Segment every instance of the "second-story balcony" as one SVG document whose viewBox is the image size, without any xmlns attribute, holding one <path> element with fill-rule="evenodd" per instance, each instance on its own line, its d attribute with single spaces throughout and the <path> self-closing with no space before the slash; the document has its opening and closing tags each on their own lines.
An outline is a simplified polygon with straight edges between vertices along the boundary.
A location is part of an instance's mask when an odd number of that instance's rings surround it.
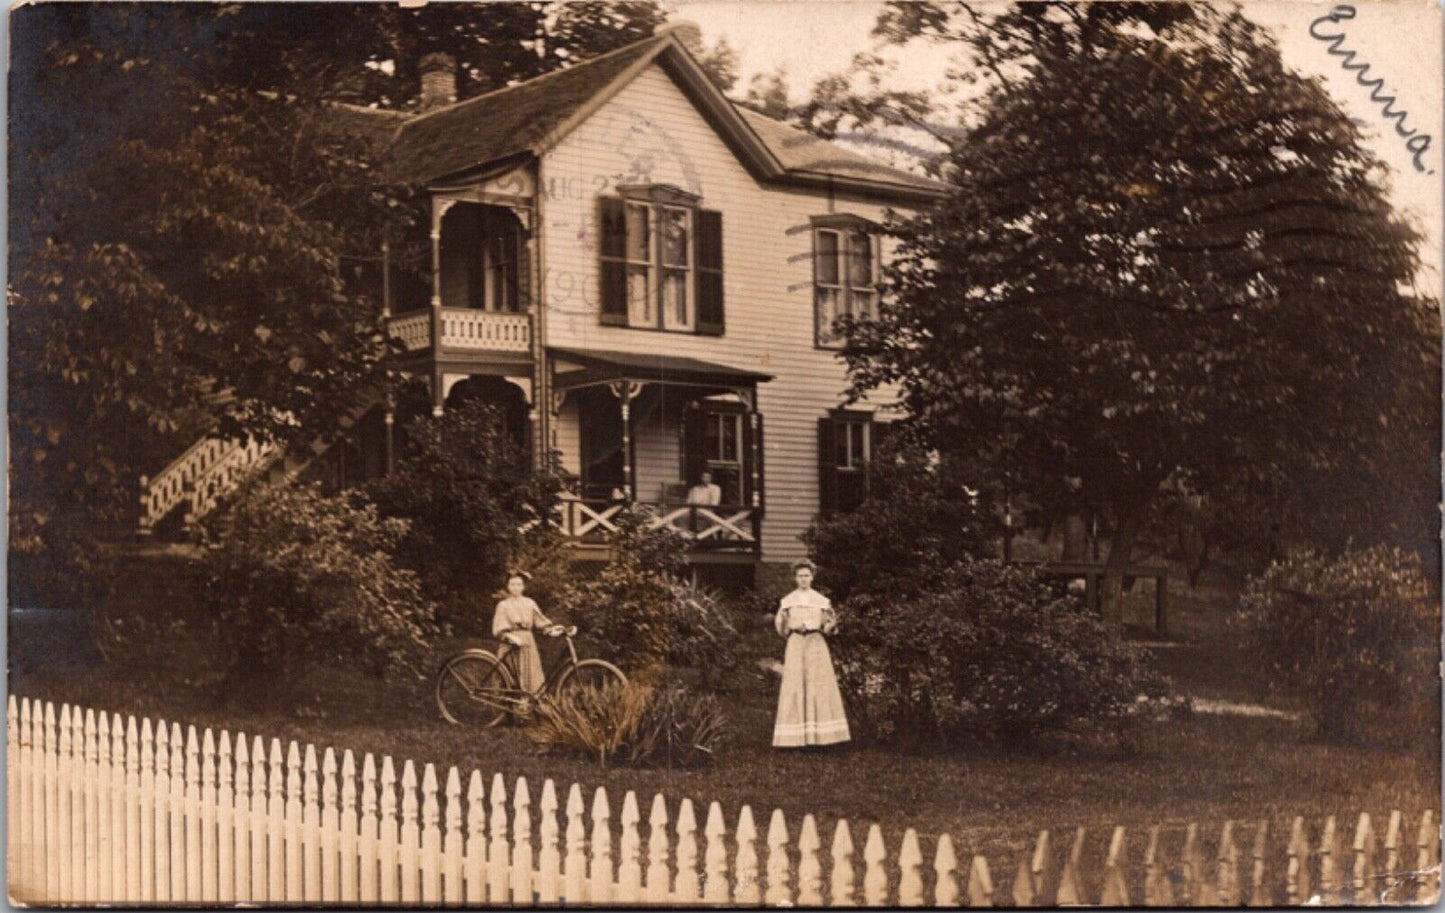
<svg viewBox="0 0 1445 913">
<path fill-rule="evenodd" d="M 532 351 L 532 319 L 529 313 L 500 312 L 458 307 L 442 307 L 434 317 L 431 307 L 394 316 L 388 322 L 388 333 L 401 342 L 408 353 L 431 351 L 435 357 L 504 354 L 529 357 Z"/>
</svg>

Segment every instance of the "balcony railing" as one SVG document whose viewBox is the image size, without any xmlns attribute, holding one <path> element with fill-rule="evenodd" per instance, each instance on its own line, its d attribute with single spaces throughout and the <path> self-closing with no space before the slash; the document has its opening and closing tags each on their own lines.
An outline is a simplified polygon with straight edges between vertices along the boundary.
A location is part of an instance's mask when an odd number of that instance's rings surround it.
<svg viewBox="0 0 1445 913">
<path fill-rule="evenodd" d="M 440 318 L 440 348 L 455 351 L 530 353 L 532 345 L 531 318 L 529 314 L 496 312 L 465 308 L 442 308 Z M 401 341 L 408 352 L 432 348 L 430 310 L 420 310 L 398 315 L 389 321 L 390 334 Z"/>
<path fill-rule="evenodd" d="M 694 505 L 677 506 L 635 502 L 634 509 L 646 512 L 646 528 L 669 527 L 681 534 L 693 550 L 756 551 L 760 544 L 761 511 L 750 507 L 723 505 L 708 506 Z M 556 521 L 563 535 L 579 543 L 603 543 L 617 531 L 617 516 L 626 506 L 619 501 L 570 499 L 558 504 Z"/>
</svg>

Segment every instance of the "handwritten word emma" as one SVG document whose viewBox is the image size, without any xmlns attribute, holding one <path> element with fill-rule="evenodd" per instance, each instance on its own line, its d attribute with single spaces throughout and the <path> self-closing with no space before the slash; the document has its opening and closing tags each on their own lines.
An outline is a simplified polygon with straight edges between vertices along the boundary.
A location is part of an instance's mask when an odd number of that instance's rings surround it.
<svg viewBox="0 0 1445 913">
<path fill-rule="evenodd" d="M 1381 112 L 1385 119 L 1394 121 L 1396 134 L 1406 139 L 1405 147 L 1412 153 L 1414 166 L 1417 172 L 1433 173 L 1421 159 L 1432 146 L 1432 135 L 1419 133 L 1415 128 L 1406 126 L 1408 111 L 1395 109 L 1396 96 L 1384 94 L 1384 79 L 1379 77 L 1368 77 L 1370 64 L 1363 61 L 1356 62 L 1356 52 L 1342 47 L 1345 37 L 1343 29 L 1334 35 L 1327 30 L 1329 25 L 1337 25 L 1356 17 L 1356 8 L 1346 4 L 1337 4 L 1330 12 L 1315 19 L 1310 24 L 1309 33 L 1313 38 L 1329 45 L 1328 54 L 1341 58 L 1341 68 L 1354 73 L 1358 84 L 1371 89 L 1370 100 L 1381 105 Z"/>
</svg>

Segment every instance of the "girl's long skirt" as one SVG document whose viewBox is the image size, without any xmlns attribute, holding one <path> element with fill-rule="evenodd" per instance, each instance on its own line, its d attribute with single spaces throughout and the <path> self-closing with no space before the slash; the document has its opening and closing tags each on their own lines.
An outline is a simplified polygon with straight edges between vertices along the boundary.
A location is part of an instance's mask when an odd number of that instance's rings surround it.
<svg viewBox="0 0 1445 913">
<path fill-rule="evenodd" d="M 532 631 L 515 630 L 510 633 L 523 641 L 521 646 L 507 646 L 507 651 L 514 654 L 512 661 L 519 678 L 518 685 L 522 690 L 532 693 L 538 693 L 544 685 L 544 673 L 538 648 Z"/>
<path fill-rule="evenodd" d="M 825 745 L 848 741 L 851 737 L 829 650 L 824 636 L 818 633 L 789 635 L 785 653 L 783 675 L 773 737 L 774 747 L 797 747 L 809 745 Z"/>
</svg>

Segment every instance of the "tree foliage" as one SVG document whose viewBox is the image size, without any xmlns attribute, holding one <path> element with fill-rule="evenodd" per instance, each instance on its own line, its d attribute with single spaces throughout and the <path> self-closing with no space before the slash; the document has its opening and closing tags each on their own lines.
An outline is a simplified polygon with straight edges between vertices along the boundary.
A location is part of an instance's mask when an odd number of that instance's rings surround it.
<svg viewBox="0 0 1445 913">
<path fill-rule="evenodd" d="M 961 24 L 935 7 L 893 8 L 909 29 L 961 35 L 987 60 L 977 123 L 952 147 L 946 170 L 957 189 L 932 210 L 897 226 L 902 248 L 889 273 L 895 294 L 877 321 L 855 325 L 846 352 L 855 392 L 898 382 L 913 421 L 938 448 L 981 451 L 995 469 L 990 485 L 1027 494 L 1045 508 L 1074 477 L 1084 500 L 1113 520 L 1110 575 L 1114 588 L 1161 485 L 1171 481 L 1192 491 L 1276 489 L 1313 474 L 1368 484 L 1401 463 L 1402 447 L 1424 455 L 1435 451 L 1439 352 L 1434 303 L 1414 294 L 1418 235 L 1386 202 L 1381 165 L 1363 148 L 1357 129 L 1316 83 L 1284 68 L 1273 40 L 1240 15 L 1177 4 L 1022 4 Z M 1414 475 L 1416 492 L 1432 480 Z"/>
<path fill-rule="evenodd" d="M 900 595 L 915 593 L 929 586 L 931 577 L 963 556 L 987 553 L 1002 530 L 978 492 L 964 483 L 966 472 L 951 453 L 947 462 L 934 462 L 918 444 L 895 437 L 882 449 L 870 470 L 870 496 L 855 510 L 820 518 L 803 534 L 811 558 L 820 565 L 820 583 L 834 600 L 842 602 L 863 589 L 884 590 Z"/>
<path fill-rule="evenodd" d="M 428 592 L 444 606 L 442 620 L 460 634 L 490 634 L 492 606 L 509 570 L 527 547 L 527 538 L 545 536 L 543 520 L 551 517 L 562 482 L 555 474 L 534 471 L 527 452 L 510 438 L 495 407 L 475 398 L 453 406 L 440 417 L 422 416 L 405 428 L 406 450 L 392 473 L 369 482 L 364 491 L 384 517 L 406 521 L 407 530 L 397 541 L 396 560 L 419 576 Z"/>
</svg>

